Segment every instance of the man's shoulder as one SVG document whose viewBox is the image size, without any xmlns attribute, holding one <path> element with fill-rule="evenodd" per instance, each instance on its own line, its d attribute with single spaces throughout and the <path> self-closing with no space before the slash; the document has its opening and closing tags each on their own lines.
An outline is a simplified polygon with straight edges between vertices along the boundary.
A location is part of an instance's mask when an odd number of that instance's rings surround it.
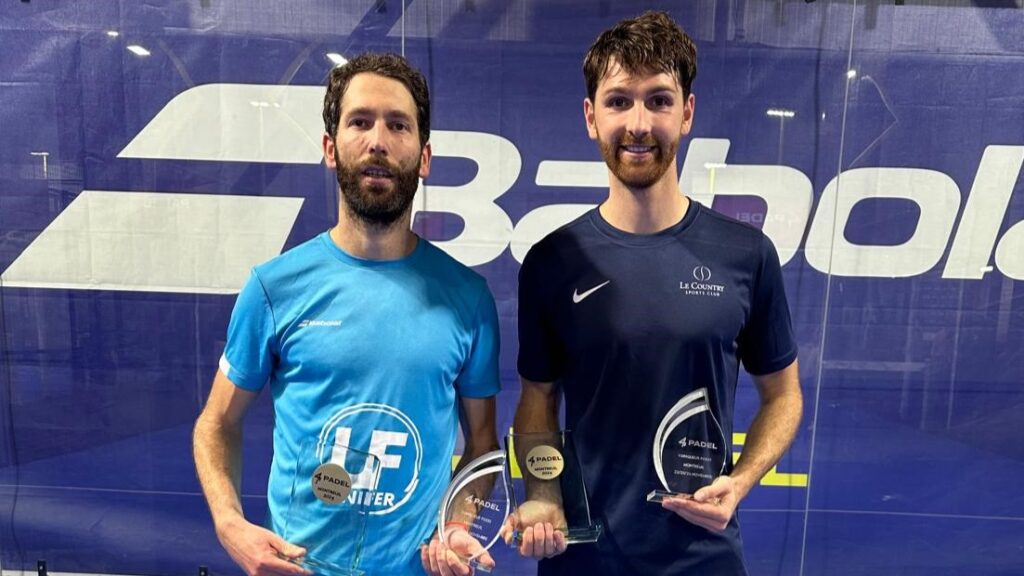
<svg viewBox="0 0 1024 576">
<path fill-rule="evenodd" d="M 546 235 L 528 250 L 526 258 L 533 261 L 547 260 L 562 254 L 568 250 L 579 249 L 583 242 L 583 238 L 596 231 L 592 222 L 593 212 L 598 208 L 594 207 L 573 220 L 557 228 Z"/>
<path fill-rule="evenodd" d="M 282 278 L 290 278 L 316 267 L 325 255 L 322 234 L 313 237 L 254 267 L 257 276 L 266 284 Z"/>
<path fill-rule="evenodd" d="M 433 277 L 443 279 L 446 284 L 478 287 L 486 287 L 486 279 L 480 274 L 431 242 L 422 239 L 424 255 L 424 272 Z"/>
</svg>

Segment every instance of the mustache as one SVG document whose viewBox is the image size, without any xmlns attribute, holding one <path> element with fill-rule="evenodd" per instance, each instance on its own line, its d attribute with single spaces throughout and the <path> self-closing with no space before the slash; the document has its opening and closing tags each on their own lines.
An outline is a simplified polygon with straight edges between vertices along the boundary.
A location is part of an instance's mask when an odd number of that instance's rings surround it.
<svg viewBox="0 0 1024 576">
<path fill-rule="evenodd" d="M 629 136 L 625 136 L 619 140 L 619 146 L 646 146 L 657 147 L 661 145 L 653 136 L 649 135 L 639 139 Z"/>
<path fill-rule="evenodd" d="M 371 167 L 376 167 L 385 169 L 393 173 L 398 173 L 402 168 L 396 163 L 392 163 L 382 158 L 372 158 L 357 164 L 356 168 L 359 172 Z"/>
</svg>

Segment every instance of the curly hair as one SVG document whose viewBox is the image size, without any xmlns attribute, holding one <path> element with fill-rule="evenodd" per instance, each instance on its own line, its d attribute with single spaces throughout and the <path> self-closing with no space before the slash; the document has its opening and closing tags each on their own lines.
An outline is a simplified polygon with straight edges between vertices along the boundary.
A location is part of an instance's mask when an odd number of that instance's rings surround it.
<svg viewBox="0 0 1024 576">
<path fill-rule="evenodd" d="M 674 76 L 683 90 L 684 96 L 690 94 L 692 84 L 697 72 L 696 62 L 697 52 L 693 41 L 665 11 L 648 11 L 638 17 L 624 20 L 600 34 L 588 51 L 584 59 L 583 70 L 588 98 L 594 99 L 599 82 L 607 73 L 612 60 L 630 74 L 666 73 Z"/>
<path fill-rule="evenodd" d="M 399 81 L 409 90 L 415 103 L 417 114 L 417 122 L 421 148 L 429 141 L 430 131 L 430 112 L 429 91 L 426 80 L 420 72 L 411 66 L 404 57 L 391 53 L 364 53 L 354 58 L 343 65 L 335 68 L 330 72 L 323 108 L 323 117 L 325 129 L 332 139 L 336 134 L 341 113 L 341 101 L 351 79 L 359 73 L 373 73 Z"/>
</svg>

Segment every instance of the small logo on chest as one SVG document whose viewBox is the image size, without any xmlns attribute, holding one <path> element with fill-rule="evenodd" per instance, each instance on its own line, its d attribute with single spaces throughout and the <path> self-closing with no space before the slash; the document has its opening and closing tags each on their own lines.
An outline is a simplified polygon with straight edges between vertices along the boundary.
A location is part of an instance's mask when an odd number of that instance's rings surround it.
<svg viewBox="0 0 1024 576">
<path fill-rule="evenodd" d="M 317 327 L 338 327 L 342 325 L 342 320 L 330 320 L 306 319 L 299 321 L 298 328 Z"/>
<path fill-rule="evenodd" d="M 604 287 L 610 283 L 610 279 L 591 288 L 581 293 L 575 288 L 572 297 L 573 303 L 577 304 L 581 302 L 589 296 Z"/>
<path fill-rule="evenodd" d="M 719 297 L 725 292 L 725 286 L 720 284 L 716 284 L 712 282 L 712 272 L 709 267 L 702 265 L 697 265 L 692 271 L 693 281 L 680 281 L 679 286 L 680 290 L 689 296 L 714 297 Z"/>
</svg>

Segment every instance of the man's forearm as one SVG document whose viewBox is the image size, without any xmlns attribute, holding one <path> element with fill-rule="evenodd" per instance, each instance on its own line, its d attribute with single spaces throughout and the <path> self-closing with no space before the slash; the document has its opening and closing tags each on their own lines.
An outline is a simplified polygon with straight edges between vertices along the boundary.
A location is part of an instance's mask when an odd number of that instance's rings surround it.
<svg viewBox="0 0 1024 576">
<path fill-rule="evenodd" d="M 553 384 L 540 384 L 523 381 L 520 399 L 514 418 L 514 432 L 521 433 L 555 432 L 559 430 L 558 416 L 558 400 L 553 388 Z"/>
<path fill-rule="evenodd" d="M 464 450 L 454 470 L 453 476 L 458 474 L 475 459 L 499 448 L 495 427 L 495 399 L 473 400 L 462 399 L 462 418 L 461 423 L 465 440 Z M 447 524 L 456 523 L 467 528 L 475 522 L 481 505 L 489 499 L 496 480 L 495 475 L 485 475 L 474 480 L 462 488 L 462 491 L 452 503 L 454 508 L 448 511 Z"/>
<path fill-rule="evenodd" d="M 195 425 L 193 436 L 193 450 L 198 477 L 218 531 L 226 524 L 243 517 L 240 495 L 240 481 L 242 433 L 239 427 L 225 426 L 201 417 Z"/>
<path fill-rule="evenodd" d="M 515 445 L 515 457 L 522 471 L 528 499 L 535 499 L 562 505 L 560 483 L 556 480 L 543 480 L 534 477 L 527 472 L 524 465 L 528 454 L 536 445 L 543 444 L 558 443 L 555 435 L 560 429 L 558 418 L 558 397 L 553 383 L 536 383 L 524 380 L 519 404 L 514 419 L 514 431 L 518 435 Z M 564 454 L 564 448 L 558 447 Z"/>
<path fill-rule="evenodd" d="M 778 461 L 791 444 L 796 434 L 802 414 L 802 397 L 798 388 L 796 393 L 785 394 L 763 401 L 747 434 L 739 460 L 730 476 L 738 485 L 741 498 L 745 496 Z"/>
</svg>

